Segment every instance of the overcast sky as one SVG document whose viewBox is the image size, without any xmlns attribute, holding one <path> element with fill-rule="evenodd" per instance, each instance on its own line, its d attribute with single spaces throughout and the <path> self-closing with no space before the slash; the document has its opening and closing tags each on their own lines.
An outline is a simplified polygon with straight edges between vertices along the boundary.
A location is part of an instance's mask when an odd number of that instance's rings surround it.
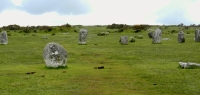
<svg viewBox="0 0 200 95">
<path fill-rule="evenodd" d="M 197 11 L 200 9 L 200 0 L 0 0 L 0 27 L 5 26 L 12 24 L 16 24 L 21 26 L 34 25 L 34 26 L 41 25 L 62 25 L 68 23 L 74 25 L 106 25 L 114 23 L 121 24 L 126 24 L 130 25 L 139 24 L 150 24 L 150 25 L 154 24 L 167 25 L 184 23 L 185 25 L 196 24 L 200 24 L 200 12 Z"/>
</svg>

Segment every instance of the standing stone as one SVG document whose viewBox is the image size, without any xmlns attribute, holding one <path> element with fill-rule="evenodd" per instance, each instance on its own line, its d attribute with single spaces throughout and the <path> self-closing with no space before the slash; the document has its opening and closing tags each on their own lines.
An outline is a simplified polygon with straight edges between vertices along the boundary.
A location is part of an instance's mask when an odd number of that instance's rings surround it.
<svg viewBox="0 0 200 95">
<path fill-rule="evenodd" d="M 152 37 L 153 38 L 152 41 L 153 44 L 160 44 L 161 42 L 161 37 L 162 33 L 161 28 L 160 30 L 159 28 L 155 30 Z"/>
<path fill-rule="evenodd" d="M 180 43 L 184 43 L 185 42 L 184 33 L 185 32 L 181 31 L 178 33 L 178 42 Z"/>
<path fill-rule="evenodd" d="M 52 42 L 50 43 L 48 43 L 45 47 L 43 51 L 43 57 L 47 67 L 51 67 L 55 68 L 61 66 L 66 66 L 67 58 L 67 51 L 60 45 L 56 43 Z"/>
<path fill-rule="evenodd" d="M 195 35 L 195 42 L 200 42 L 200 31 L 197 29 L 196 28 Z"/>
<path fill-rule="evenodd" d="M 3 44 L 8 44 L 8 40 L 7 33 L 8 32 L 4 31 L 0 33 L 0 43 Z"/>
<path fill-rule="evenodd" d="M 79 44 L 86 44 L 86 40 L 88 32 L 86 29 L 81 29 L 79 32 Z"/>
<path fill-rule="evenodd" d="M 128 43 L 128 37 L 126 36 L 122 36 L 121 35 L 120 40 L 119 42 L 124 45 L 127 45 Z"/>
</svg>

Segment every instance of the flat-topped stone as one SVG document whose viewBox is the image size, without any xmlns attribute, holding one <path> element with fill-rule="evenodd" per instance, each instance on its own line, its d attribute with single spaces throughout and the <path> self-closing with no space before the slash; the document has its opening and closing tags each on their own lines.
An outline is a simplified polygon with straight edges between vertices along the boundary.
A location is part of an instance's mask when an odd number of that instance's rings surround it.
<svg viewBox="0 0 200 95">
<path fill-rule="evenodd" d="M 124 45 L 127 45 L 128 43 L 128 37 L 126 36 L 121 36 L 119 42 Z"/>
<path fill-rule="evenodd" d="M 160 44 L 161 43 L 161 39 L 162 33 L 161 28 L 160 30 L 159 28 L 155 30 L 152 36 L 152 43 L 155 44 Z"/>
<path fill-rule="evenodd" d="M 67 58 L 67 52 L 62 46 L 57 43 L 51 42 L 52 43 L 48 43 L 45 47 L 43 51 L 43 57 L 47 67 L 51 67 L 55 68 L 61 66 L 66 66 Z"/>
<path fill-rule="evenodd" d="M 8 38 L 7 33 L 8 32 L 4 31 L 0 33 L 0 44 L 8 44 Z"/>
</svg>

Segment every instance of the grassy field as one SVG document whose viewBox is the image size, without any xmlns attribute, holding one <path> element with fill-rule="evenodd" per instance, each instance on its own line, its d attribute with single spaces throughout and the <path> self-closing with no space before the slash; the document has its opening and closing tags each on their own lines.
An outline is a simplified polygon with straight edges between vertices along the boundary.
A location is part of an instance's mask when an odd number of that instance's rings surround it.
<svg viewBox="0 0 200 95">
<path fill-rule="evenodd" d="M 32 36 L 32 34 L 27 35 L 23 35 L 23 33 L 18 33 L 8 32 L 12 34 L 9 38 L 9 45 L 0 45 L 0 89 L 1 95 L 190 95 L 199 95 L 200 91 L 200 76 L 198 73 L 200 69 L 185 69 L 179 68 L 178 62 L 193 62 L 200 63 L 199 51 L 200 43 L 193 41 L 194 33 L 185 34 L 186 42 L 184 43 L 178 43 L 177 38 L 178 33 L 170 34 L 163 34 L 161 38 L 169 38 L 169 40 L 162 40 L 162 44 L 151 44 L 152 40 L 148 38 L 147 33 L 144 31 L 140 33 L 125 32 L 119 33 L 111 33 L 106 36 L 97 36 L 97 32 L 108 31 L 103 27 L 84 27 L 89 30 L 87 42 L 87 45 L 78 45 L 78 34 L 73 32 L 65 33 L 57 33 L 52 37 L 50 32 L 49 34 L 41 33 L 36 33 L 37 36 Z M 68 51 L 68 60 L 66 68 L 50 69 L 45 67 L 45 63 L 42 56 L 44 47 L 48 42 L 56 42 L 63 46 Z M 143 39 L 136 39 L 136 43 L 130 43 L 127 45 L 121 45 L 119 42 L 119 37 L 125 35 L 129 37 L 132 37 L 139 35 L 143 35 Z M 98 66 L 104 66 L 106 69 L 93 69 Z M 50 39 L 42 39 L 43 36 L 48 36 Z M 33 74 L 26 74 L 29 72 L 36 72 Z"/>
</svg>

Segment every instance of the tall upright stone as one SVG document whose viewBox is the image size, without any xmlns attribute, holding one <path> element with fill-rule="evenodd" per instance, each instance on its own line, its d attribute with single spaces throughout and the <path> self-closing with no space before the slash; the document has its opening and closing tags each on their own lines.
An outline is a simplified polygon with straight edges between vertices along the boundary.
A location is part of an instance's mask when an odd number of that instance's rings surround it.
<svg viewBox="0 0 200 95">
<path fill-rule="evenodd" d="M 160 44 L 161 43 L 161 39 L 162 33 L 161 28 L 160 30 L 159 28 L 155 30 L 152 36 L 152 43 L 155 44 Z"/>
<path fill-rule="evenodd" d="M 185 41 L 184 32 L 182 31 L 181 30 L 178 34 L 178 43 L 184 43 Z"/>
<path fill-rule="evenodd" d="M 8 38 L 7 33 L 8 32 L 4 31 L 0 33 L 0 44 L 8 44 Z"/>
<path fill-rule="evenodd" d="M 127 45 L 128 43 L 128 37 L 126 36 L 121 36 L 119 42 L 124 45 Z"/>
<path fill-rule="evenodd" d="M 200 31 L 197 29 L 196 28 L 195 35 L 195 42 L 200 42 Z"/>
<path fill-rule="evenodd" d="M 84 44 L 82 45 L 86 44 L 86 40 L 88 32 L 88 30 L 84 29 L 80 29 L 79 32 L 79 44 Z"/>
<path fill-rule="evenodd" d="M 62 46 L 57 43 L 51 42 L 52 43 L 48 43 L 45 47 L 43 51 L 43 57 L 47 67 L 51 67 L 56 68 L 62 66 L 64 66 L 62 67 L 66 66 L 67 58 L 67 51 Z"/>
</svg>

